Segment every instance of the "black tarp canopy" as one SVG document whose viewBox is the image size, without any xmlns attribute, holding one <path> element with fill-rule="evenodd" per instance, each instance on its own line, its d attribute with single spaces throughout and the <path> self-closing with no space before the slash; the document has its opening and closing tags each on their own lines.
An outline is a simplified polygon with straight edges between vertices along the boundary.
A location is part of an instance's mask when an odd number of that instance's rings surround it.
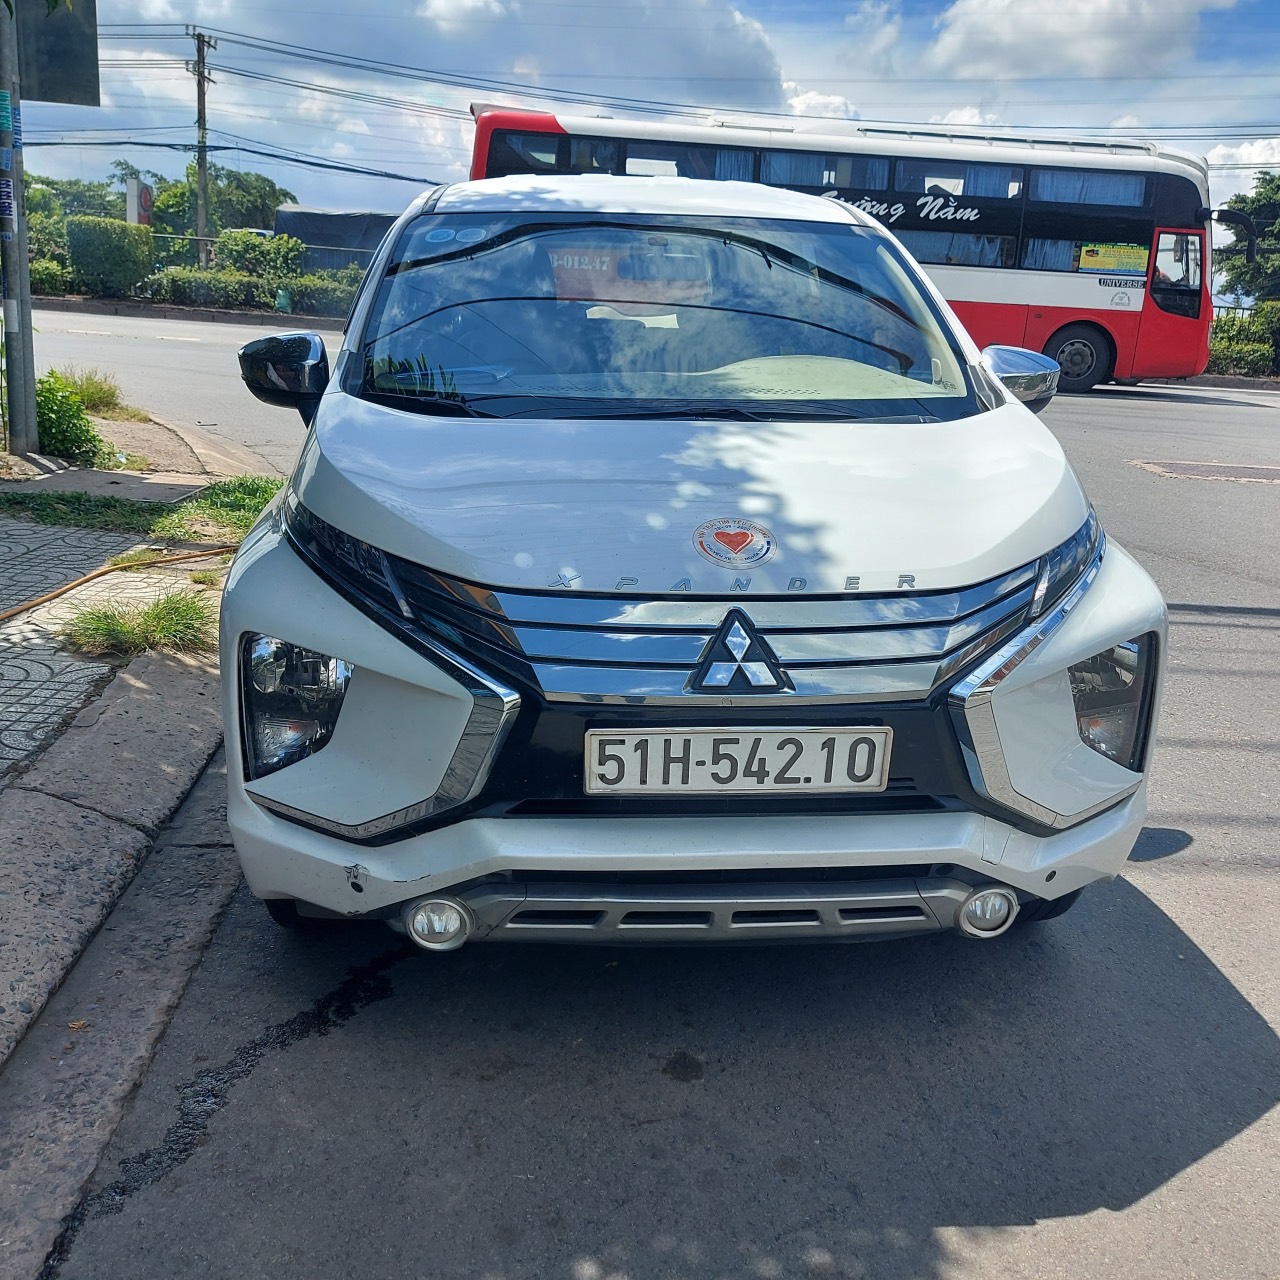
<svg viewBox="0 0 1280 1280">
<path fill-rule="evenodd" d="M 397 215 L 368 212 L 334 212 L 293 205 L 282 205 L 276 209 L 274 232 L 278 235 L 285 234 L 302 241 L 308 246 L 304 259 L 304 270 L 337 269 L 354 262 L 365 267 Z"/>
</svg>

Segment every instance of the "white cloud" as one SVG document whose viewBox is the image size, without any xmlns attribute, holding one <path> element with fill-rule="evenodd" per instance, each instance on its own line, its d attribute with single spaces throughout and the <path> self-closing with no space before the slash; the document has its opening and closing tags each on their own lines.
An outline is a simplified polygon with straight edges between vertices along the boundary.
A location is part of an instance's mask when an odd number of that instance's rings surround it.
<svg viewBox="0 0 1280 1280">
<path fill-rule="evenodd" d="M 1140 67 L 1145 75 L 1179 66 L 1194 55 L 1201 13 L 1235 7 L 1236 0 L 1083 0 L 1077 4 L 1029 3 L 1025 0 L 956 0 L 935 20 L 939 34 L 928 56 L 931 67 L 965 78 L 998 77 L 1028 79 L 1057 73 L 1114 76 L 1120 80 Z"/>
<path fill-rule="evenodd" d="M 1210 166 L 1237 165 L 1255 165 L 1280 169 L 1280 137 L 1270 137 L 1231 145 L 1221 144 L 1212 148 L 1207 155 Z M 1258 170 L 1253 168 L 1233 169 L 1211 168 L 1210 181 L 1211 203 L 1219 207 L 1234 195 L 1252 191 Z M 1215 226 L 1215 237 L 1220 229 Z"/>
<path fill-rule="evenodd" d="M 791 111 L 798 115 L 845 119 L 859 119 L 859 112 L 850 100 L 840 95 L 823 93 L 816 91 L 800 91 L 799 86 L 793 83 L 788 83 L 783 87 L 790 95 L 787 100 Z"/>
<path fill-rule="evenodd" d="M 998 125 L 1002 123 L 999 115 L 978 106 L 970 105 L 949 110 L 943 115 L 935 115 L 930 118 L 931 123 L 952 124 L 966 126 L 979 126 Z"/>
<path fill-rule="evenodd" d="M 872 72 L 878 75 L 896 71 L 894 54 L 900 47 L 902 36 L 902 19 L 895 0 L 862 0 L 853 11 L 845 17 L 844 30 L 853 40 L 846 48 L 846 58 L 857 66 L 865 74 Z"/>
</svg>

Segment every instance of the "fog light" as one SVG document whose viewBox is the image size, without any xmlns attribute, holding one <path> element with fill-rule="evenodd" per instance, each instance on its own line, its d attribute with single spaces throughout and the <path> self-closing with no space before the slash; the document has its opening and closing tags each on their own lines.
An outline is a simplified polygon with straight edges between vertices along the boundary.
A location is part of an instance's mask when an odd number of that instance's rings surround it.
<svg viewBox="0 0 1280 1280">
<path fill-rule="evenodd" d="M 971 893 L 961 906 L 957 918 L 960 930 L 970 937 L 989 938 L 997 936 L 1007 930 L 1013 922 L 1018 910 L 1017 898 L 1012 891 L 1004 888 L 982 888 Z"/>
<path fill-rule="evenodd" d="M 465 942 L 472 931 L 473 923 L 469 910 L 460 903 L 444 898 L 418 900 L 408 905 L 403 912 L 404 924 L 411 939 L 425 949 L 443 951 L 457 948 Z"/>
</svg>

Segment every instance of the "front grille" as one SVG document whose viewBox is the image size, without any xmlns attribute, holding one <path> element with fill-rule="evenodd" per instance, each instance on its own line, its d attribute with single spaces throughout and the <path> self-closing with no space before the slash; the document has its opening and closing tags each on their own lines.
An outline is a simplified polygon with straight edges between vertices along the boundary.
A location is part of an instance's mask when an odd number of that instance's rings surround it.
<svg viewBox="0 0 1280 1280">
<path fill-rule="evenodd" d="M 893 700 L 922 697 L 1024 624 L 1035 586 L 1035 564 L 961 590 L 874 596 L 683 598 L 643 599 L 575 593 L 536 593 L 493 589 L 452 578 L 390 555 L 387 564 L 414 619 L 472 655 L 536 686 L 550 701 L 677 703 L 707 702 L 708 694 L 689 691 L 690 676 L 730 609 L 745 612 L 794 685 L 794 693 L 750 696 L 757 703 L 770 696 L 785 703 Z"/>
<path fill-rule="evenodd" d="M 865 597 L 637 598 L 498 590 L 453 579 L 361 543 L 310 514 L 294 499 L 285 507 L 286 531 L 302 557 L 338 590 L 381 624 L 424 652 L 443 649 L 487 677 L 503 677 L 519 695 L 519 710 L 483 783 L 461 806 L 366 838 L 384 844 L 465 816 L 687 816 L 808 814 L 841 816 L 996 809 L 972 790 L 945 704 L 947 689 L 957 676 L 1025 623 L 1036 579 L 1035 564 L 962 590 Z M 585 796 L 583 746 L 586 729 L 661 732 L 717 724 L 786 728 L 795 724 L 797 703 L 808 726 L 887 725 L 894 731 L 891 775 L 884 793 L 786 796 Z M 686 688 L 702 650 L 733 608 L 746 613 L 783 664 L 795 690 L 764 695 L 704 694 Z"/>
</svg>

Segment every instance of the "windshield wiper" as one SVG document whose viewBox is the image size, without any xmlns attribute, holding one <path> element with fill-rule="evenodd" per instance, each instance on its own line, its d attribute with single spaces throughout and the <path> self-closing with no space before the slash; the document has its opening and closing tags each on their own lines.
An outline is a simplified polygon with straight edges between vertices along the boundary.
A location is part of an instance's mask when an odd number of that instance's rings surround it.
<svg viewBox="0 0 1280 1280">
<path fill-rule="evenodd" d="M 462 416 L 488 418 L 499 416 L 476 408 L 464 398 L 456 394 L 444 395 L 428 393 L 405 393 L 365 387 L 361 392 L 362 398 L 374 403 L 382 403 L 394 408 L 406 409 L 413 412 L 430 413 L 451 416 Z"/>
</svg>

